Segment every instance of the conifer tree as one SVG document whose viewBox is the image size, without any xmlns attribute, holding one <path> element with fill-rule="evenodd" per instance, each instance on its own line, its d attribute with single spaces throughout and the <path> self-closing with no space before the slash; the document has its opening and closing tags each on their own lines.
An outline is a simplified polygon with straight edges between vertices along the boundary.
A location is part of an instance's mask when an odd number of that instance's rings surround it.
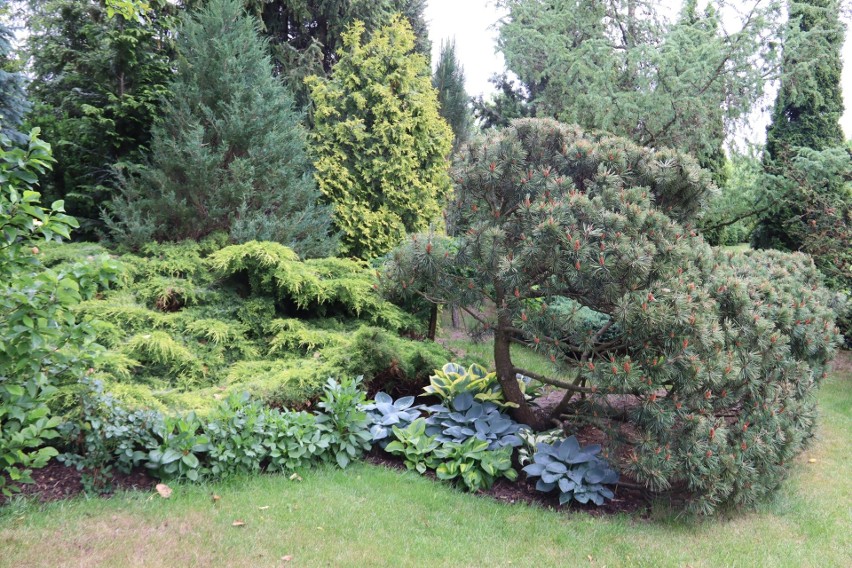
<svg viewBox="0 0 852 568">
<path fill-rule="evenodd" d="M 424 19 L 425 0 L 246 0 L 247 7 L 261 19 L 263 36 L 268 38 L 276 74 L 280 75 L 294 94 L 298 107 L 308 103 L 308 94 L 303 80 L 310 75 L 327 76 L 337 59 L 344 31 L 357 20 L 363 22 L 368 33 L 387 23 L 394 13 L 400 12 L 408 19 L 414 30 L 416 38 L 416 50 L 428 58 L 431 48 L 428 36 L 428 27 Z"/>
<path fill-rule="evenodd" d="M 13 143 L 20 144 L 26 142 L 27 136 L 18 130 L 24 115 L 30 108 L 24 89 L 24 79 L 19 70 L 15 68 L 11 60 L 12 48 L 11 41 L 13 37 L 12 29 L 0 22 L 0 123 L 1 133 L 9 138 Z"/>
<path fill-rule="evenodd" d="M 802 32 L 784 45 L 783 66 L 796 69 L 796 73 L 782 80 L 773 111 L 772 122 L 768 128 L 764 165 L 770 176 L 784 176 L 784 171 L 792 169 L 799 148 L 807 148 L 818 152 L 832 148 L 841 148 L 845 142 L 839 122 L 843 109 L 840 81 L 842 69 L 841 52 L 845 36 L 845 29 L 840 19 L 840 3 L 836 0 L 806 0 L 790 2 L 789 27 Z M 770 183 L 764 200 L 771 204 L 761 216 L 752 240 L 754 247 L 798 250 L 803 247 L 802 232 L 798 229 L 804 212 L 796 192 L 782 191 L 786 184 Z M 843 192 L 842 184 L 823 188 L 824 192 L 839 194 Z M 792 170 L 789 177 L 798 177 Z"/>
<path fill-rule="evenodd" d="M 451 149 L 452 131 L 438 113 L 437 95 L 431 84 L 428 64 L 423 56 L 414 52 L 415 37 L 405 19 L 398 15 L 367 39 L 365 25 L 356 22 L 343 36 L 343 48 L 328 80 L 313 76 L 309 81 L 314 115 L 313 152 L 317 183 L 326 200 L 334 207 L 334 220 L 342 235 L 342 252 L 365 259 L 380 256 L 399 243 L 407 232 L 423 230 L 440 216 L 442 202 L 450 190 L 446 159 Z"/>
<path fill-rule="evenodd" d="M 755 251 L 745 256 L 711 249 L 691 225 L 712 189 L 711 177 L 688 155 L 671 150 L 642 148 L 625 139 L 591 134 L 547 119 L 523 119 L 466 147 L 453 169 L 458 208 L 466 218 L 468 229 L 454 241 L 434 233 L 414 235 L 390 255 L 382 280 L 387 291 L 462 308 L 492 334 L 496 372 L 506 400 L 516 404 L 514 418 L 540 429 L 558 420 L 567 431 L 588 427 L 599 429 L 616 466 L 651 489 L 689 491 L 694 508 L 708 513 L 721 504 L 750 504 L 777 486 L 787 465 L 813 433 L 816 390 L 839 341 L 829 296 L 809 256 Z M 518 386 L 519 374 L 564 389 L 563 399 L 546 415 L 534 411 Z M 510 345 L 518 341 L 550 358 L 554 366 L 548 374 L 525 369 L 512 356 Z"/>
<path fill-rule="evenodd" d="M 226 231 L 233 241 L 268 240 L 284 243 L 303 256 L 323 256 L 334 252 L 336 242 L 329 236 L 330 218 L 328 208 L 316 205 L 319 196 L 310 174 L 306 150 L 306 134 L 289 93 L 273 75 L 266 42 L 259 37 L 257 21 L 245 14 L 240 0 L 211 0 L 205 7 L 184 21 L 177 38 L 178 68 L 161 121 L 154 127 L 150 162 L 125 172 L 120 196 L 112 205 L 109 223 L 116 238 L 135 247 L 150 239 L 163 240 L 197 239 L 216 231 Z"/>
<path fill-rule="evenodd" d="M 455 54 L 455 40 L 442 43 L 438 64 L 432 78 L 432 85 L 437 90 L 440 114 L 453 130 L 454 138 L 454 148 L 456 149 L 466 142 L 469 137 L 472 124 L 472 114 L 469 103 L 469 99 L 464 86 L 465 80 L 464 71 Z"/>
<path fill-rule="evenodd" d="M 498 0 L 508 13 L 500 24 L 498 46 L 505 57 L 507 68 L 518 76 L 537 116 L 549 116 L 590 129 L 601 129 L 651 147 L 668 147 L 690 152 L 708 165 L 714 162 L 729 127 L 748 114 L 762 95 L 766 77 L 775 75 L 778 59 L 773 42 L 765 40 L 774 35 L 779 25 L 779 2 L 751 0 L 737 29 L 723 30 L 713 2 L 701 13 L 695 0 L 685 0 L 680 19 L 663 18 L 660 3 L 647 0 L 544 2 L 536 0 Z"/>
<path fill-rule="evenodd" d="M 138 160 L 148 146 L 153 122 L 160 112 L 160 103 L 171 75 L 172 48 L 170 30 L 177 7 L 167 0 L 152 0 L 144 22 L 117 14 L 109 15 L 110 9 L 97 0 L 28 0 L 27 45 L 33 80 L 28 88 L 34 107 L 27 121 L 41 128 L 43 137 L 53 143 L 56 166 L 40 181 L 46 201 L 63 199 L 69 212 L 82 224 L 75 237 L 94 238 L 101 229 L 100 207 L 114 195 L 116 182 L 111 169 L 117 162 Z"/>
</svg>

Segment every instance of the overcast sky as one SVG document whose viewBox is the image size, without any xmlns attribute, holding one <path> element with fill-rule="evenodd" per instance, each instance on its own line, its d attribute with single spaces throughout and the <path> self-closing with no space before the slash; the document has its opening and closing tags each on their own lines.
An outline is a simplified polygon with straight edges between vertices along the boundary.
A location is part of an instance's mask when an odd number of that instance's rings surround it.
<svg viewBox="0 0 852 568">
<path fill-rule="evenodd" d="M 493 92 L 493 86 L 487 81 L 491 76 L 504 70 L 503 56 L 495 52 L 497 34 L 495 25 L 502 13 L 495 7 L 493 0 L 428 0 L 426 17 L 430 24 L 430 37 L 433 43 L 433 62 L 437 62 L 441 41 L 454 38 L 456 42 L 456 53 L 464 68 L 468 94 L 474 96 Z M 851 34 L 847 32 L 847 40 L 843 50 L 844 67 L 842 83 L 846 112 L 840 121 L 847 138 L 852 137 L 852 56 L 852 43 L 848 39 Z M 752 127 L 754 142 L 761 142 L 765 134 L 766 116 L 755 117 Z M 676 6 L 681 4 L 679 0 L 666 0 Z M 847 27 L 852 27 L 848 21 Z"/>
</svg>

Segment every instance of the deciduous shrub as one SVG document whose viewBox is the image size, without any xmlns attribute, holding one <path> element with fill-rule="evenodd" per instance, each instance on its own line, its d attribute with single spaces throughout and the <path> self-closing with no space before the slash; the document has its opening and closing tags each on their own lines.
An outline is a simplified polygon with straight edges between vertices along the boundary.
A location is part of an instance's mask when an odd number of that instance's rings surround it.
<svg viewBox="0 0 852 568">
<path fill-rule="evenodd" d="M 625 140 L 586 133 L 550 120 L 526 119 L 469 146 L 454 168 L 456 203 L 465 227 L 453 251 L 434 233 L 415 236 L 393 254 L 385 270 L 385 284 L 468 310 L 493 334 L 497 378 L 517 420 L 543 430 L 555 418 L 574 426 L 592 425 L 607 434 L 607 453 L 624 458 L 613 465 L 653 489 L 687 492 L 693 508 L 708 513 L 723 504 L 750 504 L 779 484 L 790 461 L 814 432 L 815 392 L 839 341 L 829 294 L 810 258 L 800 254 L 758 253 L 735 255 L 710 248 L 690 225 L 712 191 L 710 177 L 689 157 L 671 150 L 641 148 Z M 529 407 L 516 382 L 520 373 L 566 390 L 548 418 Z M 553 360 L 554 373 L 540 374 L 517 367 L 508 346 L 520 340 Z M 552 308 L 566 297 L 598 315 L 601 327 L 589 328 L 588 320 Z"/>
<path fill-rule="evenodd" d="M 41 467 L 58 452 L 47 444 L 57 436 L 55 428 L 60 421 L 51 417 L 46 403 L 59 384 L 77 382 L 94 363 L 98 352 L 92 327 L 87 323 L 77 321 L 74 309 L 81 299 L 81 285 L 70 273 L 46 268 L 39 259 L 42 242 L 67 238 L 77 221 L 64 214 L 63 203 L 59 200 L 46 209 L 39 204 L 40 194 L 32 189 L 38 174 L 48 170 L 52 161 L 50 146 L 38 138 L 38 130 L 33 130 L 26 146 L 12 148 L 7 136 L 0 134 L 0 274 L 0 489 L 7 495 L 20 482 L 30 481 L 30 469 Z M 6 475 L 12 484 L 6 485 Z"/>
</svg>

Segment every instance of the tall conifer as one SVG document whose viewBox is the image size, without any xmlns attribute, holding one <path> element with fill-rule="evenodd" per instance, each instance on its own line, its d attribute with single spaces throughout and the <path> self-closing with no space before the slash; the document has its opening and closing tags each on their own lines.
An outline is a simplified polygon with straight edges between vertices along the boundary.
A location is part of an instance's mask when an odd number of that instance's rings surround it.
<svg viewBox="0 0 852 568">
<path fill-rule="evenodd" d="M 334 252 L 334 240 L 329 237 L 330 217 L 327 208 L 315 205 L 319 194 L 311 178 L 305 149 L 306 137 L 300 114 L 294 110 L 292 96 L 273 75 L 265 41 L 258 34 L 258 22 L 245 14 L 240 0 L 211 0 L 201 11 L 185 21 L 178 35 L 178 72 L 171 86 L 162 121 L 154 128 L 150 163 L 130 169 L 125 176 L 120 198 L 113 204 L 110 224 L 117 238 L 135 246 L 149 239 L 170 240 L 202 237 L 217 230 L 227 232 L 234 241 L 267 240 L 282 242 L 304 256 L 320 256 Z"/>
</svg>

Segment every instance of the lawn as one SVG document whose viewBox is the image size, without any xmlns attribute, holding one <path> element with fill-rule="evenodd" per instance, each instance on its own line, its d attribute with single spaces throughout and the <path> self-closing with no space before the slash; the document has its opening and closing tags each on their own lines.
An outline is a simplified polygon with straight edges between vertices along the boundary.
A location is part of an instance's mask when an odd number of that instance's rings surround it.
<svg viewBox="0 0 852 568">
<path fill-rule="evenodd" d="M 17 502 L 0 510 L 0 565 L 5 566 L 604 566 L 704 566 L 839 567 L 852 565 L 852 470 L 848 442 L 852 434 L 852 361 L 848 353 L 821 390 L 821 424 L 814 445 L 798 459 L 781 491 L 756 511 L 703 520 L 677 518 L 658 505 L 649 518 L 634 516 L 596 517 L 582 512 L 560 513 L 523 505 L 508 505 L 466 494 L 422 477 L 360 463 L 344 471 L 322 468 L 306 472 L 302 481 L 269 475 L 208 485 L 178 485 L 168 501 L 150 493 L 120 494 L 109 500 L 80 498 L 46 505 Z"/>
</svg>

